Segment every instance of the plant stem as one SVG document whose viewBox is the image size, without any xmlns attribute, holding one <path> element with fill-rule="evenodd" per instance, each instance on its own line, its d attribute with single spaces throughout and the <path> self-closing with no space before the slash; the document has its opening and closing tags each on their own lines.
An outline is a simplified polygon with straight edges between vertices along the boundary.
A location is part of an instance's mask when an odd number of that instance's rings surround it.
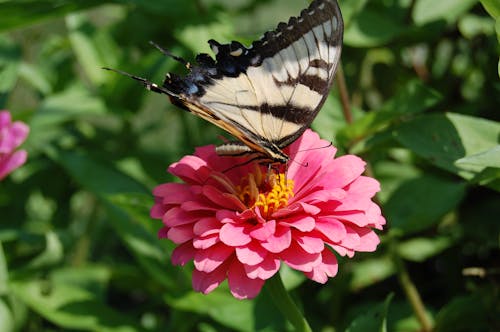
<svg viewBox="0 0 500 332">
<path fill-rule="evenodd" d="M 395 243 L 392 243 L 392 248 L 391 253 L 397 269 L 397 275 L 401 286 L 414 312 L 416 317 L 420 324 L 422 328 L 421 332 L 431 332 L 433 329 L 433 324 L 427 315 L 426 310 L 418 290 L 415 285 L 412 281 L 404 263 L 400 257 L 395 249 L 396 245 Z M 395 242 L 394 238 L 392 241 Z"/>
<path fill-rule="evenodd" d="M 353 121 L 349 95 L 346 83 L 345 76 L 342 65 L 342 63 L 339 63 L 336 77 L 339 90 L 343 113 L 347 124 L 351 124 Z"/>
<path fill-rule="evenodd" d="M 279 273 L 276 273 L 272 278 L 267 281 L 265 286 L 268 293 L 269 293 L 275 304 L 278 308 L 283 314 L 294 326 L 297 332 L 313 332 L 307 321 L 298 308 L 294 302 L 285 288 Z"/>
</svg>

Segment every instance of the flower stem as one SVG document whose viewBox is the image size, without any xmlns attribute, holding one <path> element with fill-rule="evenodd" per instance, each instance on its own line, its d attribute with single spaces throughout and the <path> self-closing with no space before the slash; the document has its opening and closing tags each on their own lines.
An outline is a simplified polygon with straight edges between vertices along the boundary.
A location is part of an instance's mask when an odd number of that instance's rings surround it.
<svg viewBox="0 0 500 332">
<path fill-rule="evenodd" d="M 307 321 L 298 308 L 286 290 L 282 281 L 280 274 L 276 273 L 272 278 L 267 281 L 265 286 L 267 291 L 270 295 L 275 304 L 282 313 L 294 326 L 297 332 L 313 332 Z"/>
<path fill-rule="evenodd" d="M 347 124 L 351 124 L 353 121 L 352 111 L 351 110 L 349 94 L 342 65 L 342 63 L 339 63 L 336 76 L 337 84 L 339 89 L 339 93 L 342 106 L 343 114 Z"/>
<path fill-rule="evenodd" d="M 393 259 L 396 266 L 398 279 L 401 286 L 414 312 L 414 313 L 422 328 L 421 332 L 429 332 L 433 330 L 433 324 L 427 315 L 426 310 L 420 295 L 417 288 L 411 279 L 409 274 L 403 261 L 395 249 L 396 245 L 394 238 L 391 245 L 392 249 L 391 251 Z"/>
</svg>

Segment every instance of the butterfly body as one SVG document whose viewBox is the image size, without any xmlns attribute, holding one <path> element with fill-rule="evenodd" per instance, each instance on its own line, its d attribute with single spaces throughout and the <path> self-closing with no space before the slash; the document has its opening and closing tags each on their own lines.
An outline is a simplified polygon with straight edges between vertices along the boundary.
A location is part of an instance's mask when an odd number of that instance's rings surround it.
<svg viewBox="0 0 500 332">
<path fill-rule="evenodd" d="M 220 155 L 233 155 L 254 154 L 263 159 L 279 163 L 286 163 L 289 158 L 283 149 L 297 139 L 313 121 L 328 95 L 340 57 L 343 34 L 343 23 L 341 14 L 336 0 L 315 0 L 297 17 L 293 17 L 286 23 L 281 22 L 275 30 L 266 32 L 262 38 L 254 42 L 248 48 L 236 41 L 224 45 L 210 39 L 209 44 L 215 55 L 215 60 L 207 54 L 199 54 L 196 58 L 197 66 L 192 66 L 180 58 L 173 57 L 186 64 L 190 72 L 184 77 L 169 73 L 161 87 L 142 78 L 127 74 L 133 78 L 140 81 L 150 90 L 168 95 L 174 104 L 218 126 L 233 135 L 238 141 L 224 144 L 216 149 Z M 167 51 L 161 50 L 168 55 Z"/>
</svg>

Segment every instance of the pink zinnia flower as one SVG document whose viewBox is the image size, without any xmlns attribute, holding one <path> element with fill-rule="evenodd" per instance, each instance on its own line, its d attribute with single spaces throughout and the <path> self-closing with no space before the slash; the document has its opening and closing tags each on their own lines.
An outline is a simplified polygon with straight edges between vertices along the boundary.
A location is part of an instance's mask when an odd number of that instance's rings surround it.
<svg viewBox="0 0 500 332">
<path fill-rule="evenodd" d="M 29 127 L 25 124 L 19 121 L 12 123 L 11 120 L 11 116 L 9 112 L 4 110 L 5 111 L 0 111 L 0 181 L 11 172 L 25 163 L 27 156 L 27 152 L 23 150 L 15 151 L 15 149 L 19 147 L 26 138 L 29 132 Z"/>
<path fill-rule="evenodd" d="M 241 299 L 255 297 L 260 291 L 265 281 L 277 273 L 282 262 L 294 269 L 301 271 L 310 279 L 322 283 L 336 275 L 338 268 L 335 252 L 339 255 L 351 257 L 358 251 L 374 252 L 380 240 L 373 229 L 381 229 L 385 222 L 380 209 L 371 199 L 381 188 L 376 180 L 362 175 L 365 169 L 365 162 L 352 154 L 334 158 L 336 149 L 311 130 L 307 131 L 284 151 L 289 154 L 291 161 L 285 172 L 271 171 L 256 162 L 244 164 L 245 159 L 218 156 L 213 146 L 205 146 L 197 149 L 194 155 L 186 156 L 169 167 L 169 172 L 182 179 L 185 183 L 165 183 L 154 188 L 155 203 L 151 210 L 151 217 L 163 220 L 164 227 L 159 231 L 160 238 L 168 238 L 178 245 L 172 255 L 172 262 L 177 265 L 183 265 L 194 259 L 193 288 L 206 294 L 215 289 L 227 278 L 230 290 L 235 297 Z"/>
</svg>

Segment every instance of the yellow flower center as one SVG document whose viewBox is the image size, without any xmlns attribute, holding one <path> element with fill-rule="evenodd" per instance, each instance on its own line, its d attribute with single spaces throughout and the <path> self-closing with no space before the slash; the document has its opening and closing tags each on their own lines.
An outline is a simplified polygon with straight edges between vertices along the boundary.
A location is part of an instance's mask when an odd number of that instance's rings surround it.
<svg viewBox="0 0 500 332">
<path fill-rule="evenodd" d="M 290 179 L 286 179 L 285 173 L 280 173 L 276 174 L 273 170 L 269 171 L 266 176 L 263 176 L 261 168 L 257 166 L 255 173 L 250 173 L 246 176 L 242 178 L 240 185 L 236 187 L 240 199 L 246 206 L 251 208 L 256 207 L 260 208 L 261 215 L 265 218 L 269 217 L 276 211 L 288 205 L 288 200 L 294 196 L 293 187 L 294 189 L 294 181 Z"/>
</svg>

